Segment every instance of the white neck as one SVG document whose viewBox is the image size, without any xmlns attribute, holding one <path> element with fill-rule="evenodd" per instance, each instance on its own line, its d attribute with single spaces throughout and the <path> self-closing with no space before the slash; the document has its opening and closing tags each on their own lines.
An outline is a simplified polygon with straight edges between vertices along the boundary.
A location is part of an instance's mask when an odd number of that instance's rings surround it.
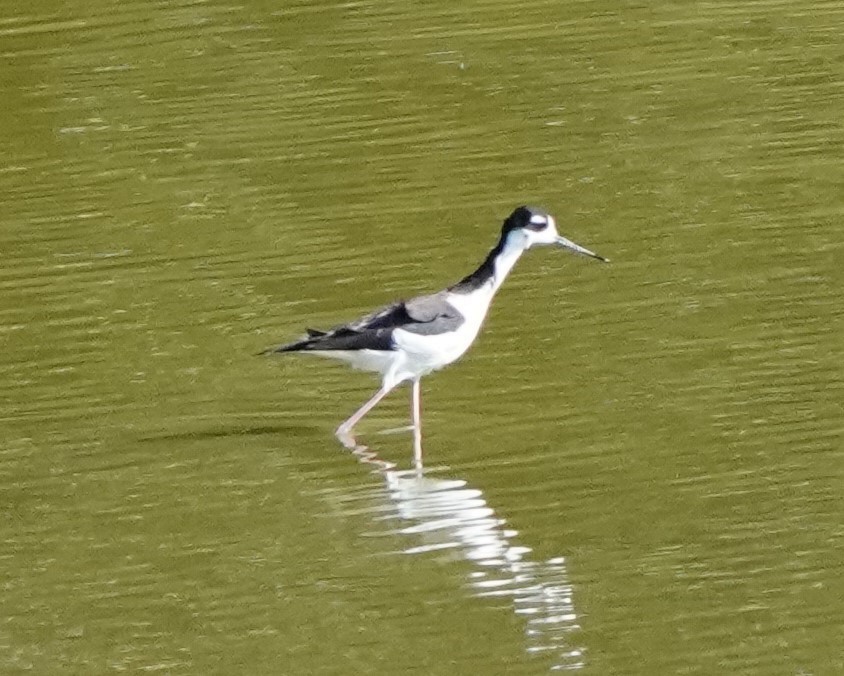
<svg viewBox="0 0 844 676">
<path fill-rule="evenodd" d="M 490 280 L 492 295 L 497 291 L 525 250 L 525 242 L 521 232 L 512 232 L 505 241 L 504 246 L 501 251 L 494 260 L 494 273 Z"/>
</svg>

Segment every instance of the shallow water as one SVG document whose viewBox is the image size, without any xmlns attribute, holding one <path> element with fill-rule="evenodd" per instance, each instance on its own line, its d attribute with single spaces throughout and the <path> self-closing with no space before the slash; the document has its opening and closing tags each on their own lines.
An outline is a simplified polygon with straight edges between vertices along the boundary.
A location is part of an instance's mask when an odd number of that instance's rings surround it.
<svg viewBox="0 0 844 676">
<path fill-rule="evenodd" d="M 0 13 L 3 214 L 0 229 L 0 504 L 2 510 L 0 672 L 58 674 L 143 670 L 167 673 L 538 673 L 567 669 L 596 674 L 842 673 L 844 507 L 841 176 L 844 142 L 840 97 L 844 9 L 826 2 L 630 6 L 609 3 L 353 4 L 89 3 L 83 7 L 39 1 Z M 313 358 L 256 358 L 262 348 L 297 336 L 304 326 L 329 326 L 393 299 L 454 283 L 482 259 L 509 210 L 524 201 L 546 205 L 567 237 L 612 259 L 610 266 L 541 248 L 527 253 L 503 287 L 477 343 L 461 362 L 423 381 L 426 471 L 412 473 L 410 437 L 377 433 L 406 423 L 409 391 L 392 394 L 360 427 L 370 452 L 348 453 L 331 433 L 378 385 L 374 379 Z"/>
</svg>

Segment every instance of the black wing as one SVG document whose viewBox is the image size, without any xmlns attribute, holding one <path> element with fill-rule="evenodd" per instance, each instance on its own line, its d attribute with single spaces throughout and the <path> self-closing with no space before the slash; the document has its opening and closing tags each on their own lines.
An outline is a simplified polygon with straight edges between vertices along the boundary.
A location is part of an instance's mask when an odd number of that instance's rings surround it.
<svg viewBox="0 0 844 676">
<path fill-rule="evenodd" d="M 423 335 L 431 335 L 454 330 L 465 320 L 460 312 L 449 303 L 445 293 L 422 296 L 392 304 L 350 323 L 338 326 L 326 332 L 313 329 L 307 329 L 308 336 L 301 340 L 267 350 L 264 354 L 277 352 L 327 350 L 391 350 L 395 348 L 392 338 L 393 331 L 398 328 Z"/>
</svg>

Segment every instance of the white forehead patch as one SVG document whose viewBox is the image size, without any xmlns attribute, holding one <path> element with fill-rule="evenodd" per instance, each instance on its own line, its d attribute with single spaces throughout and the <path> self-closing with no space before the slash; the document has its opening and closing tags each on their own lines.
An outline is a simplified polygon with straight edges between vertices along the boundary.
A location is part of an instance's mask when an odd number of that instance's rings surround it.
<svg viewBox="0 0 844 676">
<path fill-rule="evenodd" d="M 544 225 L 548 223 L 548 219 L 545 215 L 539 214 L 533 214 L 530 219 L 530 223 L 538 225 Z"/>
</svg>

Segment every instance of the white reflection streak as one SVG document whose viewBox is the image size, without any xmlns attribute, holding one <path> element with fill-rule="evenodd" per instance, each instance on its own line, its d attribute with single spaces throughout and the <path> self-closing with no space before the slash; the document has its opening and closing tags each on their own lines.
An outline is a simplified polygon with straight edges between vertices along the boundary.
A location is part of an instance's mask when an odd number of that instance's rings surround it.
<svg viewBox="0 0 844 676">
<path fill-rule="evenodd" d="M 552 670 L 578 670 L 585 666 L 583 650 L 571 645 L 574 630 L 579 629 L 573 603 L 573 589 L 569 581 L 564 558 L 558 557 L 541 563 L 528 560 L 531 549 L 511 543 L 518 532 L 505 528 L 505 524 L 486 503 L 480 490 L 469 488 L 463 480 L 429 478 L 417 470 L 395 470 L 393 464 L 385 462 L 367 448 L 361 446 L 354 452 L 362 461 L 376 466 L 383 477 L 400 518 L 410 523 L 398 529 L 400 533 L 414 537 L 421 542 L 403 549 L 404 553 L 412 555 L 452 549 L 477 567 L 469 575 L 469 587 L 476 596 L 484 598 L 510 598 L 516 615 L 524 617 L 528 654 L 547 654 L 553 662 Z"/>
</svg>

